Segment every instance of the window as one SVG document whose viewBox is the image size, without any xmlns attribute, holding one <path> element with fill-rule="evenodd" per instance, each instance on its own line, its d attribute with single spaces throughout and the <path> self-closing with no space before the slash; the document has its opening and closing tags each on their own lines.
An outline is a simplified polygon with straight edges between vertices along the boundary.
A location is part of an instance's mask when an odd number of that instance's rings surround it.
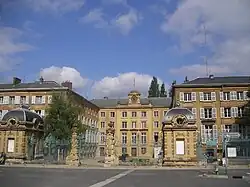
<svg viewBox="0 0 250 187">
<path fill-rule="evenodd" d="M 100 141 L 101 143 L 105 143 L 106 137 L 105 133 L 103 132 L 101 132 Z"/>
<path fill-rule="evenodd" d="M 231 108 L 224 108 L 224 117 L 229 118 L 227 117 L 231 117 Z"/>
<path fill-rule="evenodd" d="M 101 117 L 105 117 L 105 112 L 101 112 Z"/>
<path fill-rule="evenodd" d="M 104 147 L 100 147 L 100 156 L 105 156 L 105 148 Z"/>
<path fill-rule="evenodd" d="M 40 110 L 35 110 L 35 114 L 36 113 L 40 115 L 42 114 L 42 111 Z"/>
<path fill-rule="evenodd" d="M 38 104 L 42 104 L 42 96 L 36 96 L 35 99 L 35 103 Z"/>
<path fill-rule="evenodd" d="M 141 154 L 146 154 L 147 150 L 145 147 L 142 147 L 141 150 Z"/>
<path fill-rule="evenodd" d="M 210 140 L 217 140 L 217 129 L 216 125 L 203 125 L 201 126 L 202 130 L 201 135 L 202 133 L 202 142 L 204 142 L 204 143 Z"/>
<path fill-rule="evenodd" d="M 0 104 L 3 104 L 3 96 L 0 96 Z"/>
<path fill-rule="evenodd" d="M 10 96 L 9 99 L 9 104 L 15 104 L 15 96 Z"/>
<path fill-rule="evenodd" d="M 21 96 L 20 99 L 20 103 L 22 104 L 26 104 L 26 96 Z"/>
<path fill-rule="evenodd" d="M 137 116 L 137 112 L 133 111 L 132 113 L 132 117 L 136 117 Z"/>
<path fill-rule="evenodd" d="M 240 137 L 241 139 L 245 139 L 249 140 L 250 136 L 250 127 L 247 125 L 241 124 L 243 125 L 238 125 L 238 132 L 242 135 Z"/>
<path fill-rule="evenodd" d="M 224 125 L 223 133 L 224 131 L 225 133 L 228 132 L 232 132 L 232 125 Z"/>
<path fill-rule="evenodd" d="M 158 121 L 154 121 L 154 127 L 157 128 L 159 127 L 159 122 Z"/>
<path fill-rule="evenodd" d="M 105 122 L 101 122 L 101 128 L 105 128 Z"/>
<path fill-rule="evenodd" d="M 136 129 L 137 128 L 136 125 L 136 121 L 132 121 L 132 129 Z"/>
<path fill-rule="evenodd" d="M 110 117 L 115 117 L 115 112 L 110 112 Z"/>
<path fill-rule="evenodd" d="M 159 115 L 158 111 L 154 111 L 154 117 L 158 117 Z"/>
<path fill-rule="evenodd" d="M 127 148 L 126 147 L 122 147 L 122 154 L 127 154 Z"/>
<path fill-rule="evenodd" d="M 242 117 L 244 112 L 244 107 L 238 107 L 238 115 L 237 113 L 238 116 L 236 117 Z"/>
<path fill-rule="evenodd" d="M 208 92 L 203 94 L 204 98 L 204 101 L 211 101 L 212 100 L 211 96 L 211 92 Z"/>
<path fill-rule="evenodd" d="M 127 128 L 127 123 L 128 122 L 124 121 L 122 123 L 122 128 L 125 129 Z"/>
<path fill-rule="evenodd" d="M 141 127 L 142 129 L 146 129 L 147 128 L 146 121 L 141 121 Z"/>
<path fill-rule="evenodd" d="M 184 93 L 184 101 L 192 101 L 192 94 L 190 93 Z"/>
<path fill-rule="evenodd" d="M 146 144 L 147 142 L 147 137 L 146 132 L 142 132 L 141 135 L 141 144 Z"/>
<path fill-rule="evenodd" d="M 137 142 L 137 133 L 132 133 L 131 140 L 131 142 L 134 146 Z"/>
<path fill-rule="evenodd" d="M 146 111 L 142 111 L 141 113 L 141 117 L 146 117 L 147 115 Z"/>
<path fill-rule="evenodd" d="M 122 133 L 122 144 L 127 144 L 127 133 Z"/>
<path fill-rule="evenodd" d="M 223 100 L 230 100 L 230 92 L 223 92 Z"/>
<path fill-rule="evenodd" d="M 122 117 L 127 117 L 127 112 L 122 112 Z"/>
<path fill-rule="evenodd" d="M 204 115 L 205 117 L 203 118 L 207 119 L 211 119 L 212 117 L 212 108 L 205 108 L 204 111 Z"/>
<path fill-rule="evenodd" d="M 243 91 L 239 91 L 241 92 L 237 92 L 237 100 L 243 100 L 244 99 L 244 95 Z"/>
<path fill-rule="evenodd" d="M 159 134 L 159 132 L 154 132 L 154 141 L 157 142 L 158 142 Z"/>
<path fill-rule="evenodd" d="M 131 149 L 131 155 L 132 157 L 136 157 L 137 155 L 137 148 L 133 147 Z"/>
</svg>

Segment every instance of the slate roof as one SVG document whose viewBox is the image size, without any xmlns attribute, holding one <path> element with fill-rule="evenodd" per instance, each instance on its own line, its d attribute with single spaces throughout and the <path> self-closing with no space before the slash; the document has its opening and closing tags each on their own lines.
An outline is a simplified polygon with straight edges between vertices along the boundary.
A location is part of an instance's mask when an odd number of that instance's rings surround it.
<svg viewBox="0 0 250 187">
<path fill-rule="evenodd" d="M 27 83 L 11 84 L 0 84 L 0 89 L 1 91 L 8 90 L 10 89 L 14 91 L 14 90 L 29 89 L 58 89 L 59 88 L 63 89 L 67 89 L 67 88 L 62 86 L 56 82 L 54 81 L 43 81 L 42 83 L 39 81 L 35 81 L 37 82 Z"/>
<path fill-rule="evenodd" d="M 216 85 L 214 86 L 223 85 L 250 85 L 250 76 L 229 76 L 227 77 L 214 77 L 210 78 L 210 77 L 201 78 L 197 78 L 193 80 L 177 85 L 174 86 L 176 87 L 182 87 L 195 86 L 204 85 L 211 86 Z"/>
<path fill-rule="evenodd" d="M 127 105 L 128 103 L 128 99 L 94 99 L 90 101 L 99 107 L 102 108 L 114 108 L 118 105 Z M 169 108 L 171 105 L 171 98 L 142 98 L 140 99 L 141 105 L 149 105 L 150 103 L 155 107 L 162 107 Z"/>
</svg>

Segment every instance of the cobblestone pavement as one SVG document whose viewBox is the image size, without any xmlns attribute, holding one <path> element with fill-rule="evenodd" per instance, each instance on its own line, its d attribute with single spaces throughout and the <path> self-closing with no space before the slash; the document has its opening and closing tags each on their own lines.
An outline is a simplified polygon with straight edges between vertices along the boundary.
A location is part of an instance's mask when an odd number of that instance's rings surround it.
<svg viewBox="0 0 250 187">
<path fill-rule="evenodd" d="M 230 187 L 249 187 L 249 183 L 245 180 L 241 179 L 217 179 L 203 178 L 199 177 L 201 170 L 154 170 L 114 169 L 82 169 L 48 168 L 16 167 L 0 167 L 0 175 L 1 187 L 17 187 L 15 186 L 24 187 L 68 187 L 72 186 L 77 187 L 103 187 L 101 186 L 110 187 L 160 187 L 164 186 L 171 187 L 180 187 L 184 186 L 189 187 L 207 187 L 223 185 Z M 228 175 L 244 175 L 250 170 L 230 170 Z"/>
</svg>

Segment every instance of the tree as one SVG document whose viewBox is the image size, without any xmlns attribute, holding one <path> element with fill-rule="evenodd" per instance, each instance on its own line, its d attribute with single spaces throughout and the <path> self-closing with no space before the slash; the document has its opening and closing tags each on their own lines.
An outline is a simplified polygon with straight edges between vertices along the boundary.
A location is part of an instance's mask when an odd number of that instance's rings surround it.
<svg viewBox="0 0 250 187">
<path fill-rule="evenodd" d="M 73 127 L 76 126 L 78 131 L 78 133 L 84 132 L 86 128 L 86 126 L 82 124 L 80 120 L 78 120 L 78 117 L 80 113 L 80 107 L 73 105 L 73 99 L 70 95 L 69 93 L 57 93 L 52 95 L 52 103 L 46 111 L 45 124 L 45 136 L 46 138 L 49 134 L 58 140 L 68 140 L 71 138 Z"/>
<path fill-rule="evenodd" d="M 165 88 L 165 84 L 163 82 L 160 89 L 160 97 L 167 97 L 167 93 Z"/>
<path fill-rule="evenodd" d="M 150 85 L 148 92 L 148 97 L 159 97 L 160 95 L 159 86 L 158 81 L 156 77 L 153 77 L 153 78 Z"/>
</svg>

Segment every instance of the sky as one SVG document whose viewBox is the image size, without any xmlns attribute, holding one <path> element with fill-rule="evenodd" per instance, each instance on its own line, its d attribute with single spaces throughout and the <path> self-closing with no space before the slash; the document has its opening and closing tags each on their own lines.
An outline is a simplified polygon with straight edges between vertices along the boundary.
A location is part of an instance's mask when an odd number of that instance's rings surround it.
<svg viewBox="0 0 250 187">
<path fill-rule="evenodd" d="M 60 83 L 64 81 L 72 81 L 74 89 L 87 98 L 120 97 L 125 97 L 131 89 L 135 89 L 146 95 L 152 76 L 156 76 L 160 82 L 164 82 L 168 87 L 174 79 L 181 84 L 187 75 L 189 80 L 211 74 L 217 76 L 240 75 L 249 75 L 250 53 L 250 0 L 135 0 L 0 0 L 0 76 L 1 82 L 9 82 L 14 75 L 26 82 L 36 81 L 41 76 L 46 80 L 53 80 Z"/>
</svg>

